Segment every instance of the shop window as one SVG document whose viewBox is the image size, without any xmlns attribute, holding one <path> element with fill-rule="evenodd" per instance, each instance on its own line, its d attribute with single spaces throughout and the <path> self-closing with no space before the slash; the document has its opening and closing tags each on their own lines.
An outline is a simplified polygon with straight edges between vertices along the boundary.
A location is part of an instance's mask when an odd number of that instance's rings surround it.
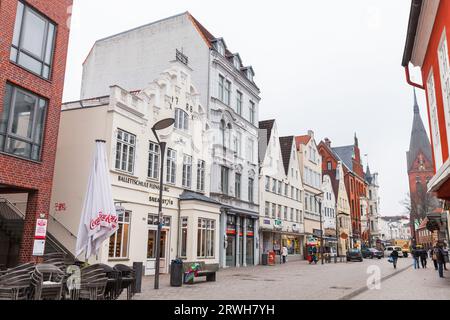
<svg viewBox="0 0 450 320">
<path fill-rule="evenodd" d="M 50 78 L 53 59 L 53 55 L 56 31 L 56 25 L 47 18 L 19 0 L 18 4 L 13 39 L 10 56 L 11 61 L 40 76 L 46 79 Z"/>
<path fill-rule="evenodd" d="M 200 218 L 198 220 L 197 255 L 198 258 L 214 258 L 215 254 L 214 246 L 215 242 L 215 220 L 205 219 Z"/>
<path fill-rule="evenodd" d="M 182 217 L 181 220 L 181 248 L 180 257 L 182 258 L 186 258 L 187 256 L 187 247 L 188 227 L 188 218 L 186 217 Z"/>
<path fill-rule="evenodd" d="M 136 136 L 123 130 L 119 129 L 118 128 L 117 132 L 116 157 L 115 168 L 128 173 L 133 174 L 134 168 L 134 164 L 136 141 Z"/>
<path fill-rule="evenodd" d="M 119 213 L 118 220 L 118 228 L 116 232 L 110 237 L 109 248 L 109 258 L 128 258 L 129 240 L 130 221 L 131 215 L 131 211 L 126 211 L 123 213 Z"/>
<path fill-rule="evenodd" d="M 41 160 L 41 155 L 43 140 L 43 136 L 48 102 L 38 96 L 14 86 L 6 83 L 6 93 L 2 113 L 0 119 L 0 151 L 20 157 L 37 161 Z"/>
</svg>

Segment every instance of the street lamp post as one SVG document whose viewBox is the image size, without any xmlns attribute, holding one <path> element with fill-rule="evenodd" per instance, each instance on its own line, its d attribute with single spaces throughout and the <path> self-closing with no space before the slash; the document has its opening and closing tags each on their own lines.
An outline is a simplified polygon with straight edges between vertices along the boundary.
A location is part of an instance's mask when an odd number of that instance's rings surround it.
<svg viewBox="0 0 450 320">
<path fill-rule="evenodd" d="M 161 252 L 161 232 L 163 220 L 162 204 L 163 190 L 163 183 L 164 163 L 164 159 L 166 146 L 166 142 L 160 141 L 157 131 L 165 129 L 173 125 L 175 121 L 173 118 L 168 118 L 162 120 L 158 122 L 152 127 L 152 131 L 158 143 L 160 150 L 161 157 L 160 174 L 159 196 L 158 219 L 158 224 L 156 240 L 156 257 L 155 272 L 154 289 L 159 289 L 160 258 Z"/>
</svg>

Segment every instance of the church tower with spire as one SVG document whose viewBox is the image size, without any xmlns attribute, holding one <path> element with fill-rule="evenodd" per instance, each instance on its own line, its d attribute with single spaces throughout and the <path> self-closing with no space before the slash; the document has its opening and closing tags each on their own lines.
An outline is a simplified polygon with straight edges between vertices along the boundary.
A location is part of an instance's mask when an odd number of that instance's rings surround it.
<svg viewBox="0 0 450 320">
<path fill-rule="evenodd" d="M 427 184 L 434 174 L 434 167 L 432 155 L 432 150 L 429 138 L 426 132 L 420 113 L 415 90 L 414 91 L 414 103 L 413 112 L 414 112 L 412 129 L 411 133 L 409 150 L 406 154 L 407 160 L 407 169 L 409 181 L 409 187 L 411 203 L 415 205 L 420 202 L 420 192 L 427 191 Z M 411 234 L 413 238 L 415 234 L 414 220 L 414 216 L 410 216 Z M 411 208 L 412 212 L 415 208 Z"/>
</svg>

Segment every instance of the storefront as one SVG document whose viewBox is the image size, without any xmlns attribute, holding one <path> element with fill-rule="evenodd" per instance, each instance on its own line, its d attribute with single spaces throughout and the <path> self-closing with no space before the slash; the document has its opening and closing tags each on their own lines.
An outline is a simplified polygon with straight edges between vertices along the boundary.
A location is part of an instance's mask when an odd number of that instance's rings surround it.
<svg viewBox="0 0 450 320">
<path fill-rule="evenodd" d="M 226 267 L 250 266 L 255 264 L 256 241 L 255 240 L 255 219 L 249 217 L 230 214 L 226 214 L 226 240 L 225 257 Z"/>
</svg>

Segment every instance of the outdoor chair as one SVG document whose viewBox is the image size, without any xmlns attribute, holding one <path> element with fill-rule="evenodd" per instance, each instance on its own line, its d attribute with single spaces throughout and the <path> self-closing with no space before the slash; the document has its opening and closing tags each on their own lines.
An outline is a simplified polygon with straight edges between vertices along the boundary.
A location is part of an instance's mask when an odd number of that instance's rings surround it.
<svg viewBox="0 0 450 320">
<path fill-rule="evenodd" d="M 118 291 L 118 297 L 122 293 L 125 288 L 127 291 L 127 300 L 130 300 L 133 296 L 135 292 L 135 288 L 136 282 L 135 271 L 130 267 L 122 264 L 118 264 L 114 266 L 115 271 L 116 270 L 120 273 L 119 280 Z"/>
<path fill-rule="evenodd" d="M 105 299 L 105 290 L 107 285 L 108 279 L 106 276 L 106 273 L 100 265 L 94 264 L 81 269 L 81 279 L 80 288 L 76 294 L 73 298 L 85 299 L 92 300 L 101 300 Z"/>
<path fill-rule="evenodd" d="M 61 269 L 56 266 L 52 264 L 37 264 L 31 277 L 32 285 L 32 297 L 36 300 L 61 300 L 62 296 L 65 276 L 65 273 Z"/>
<path fill-rule="evenodd" d="M 51 264 L 56 266 L 62 270 L 64 273 L 66 269 L 66 254 L 64 253 L 57 252 L 55 253 L 45 254 L 43 257 L 43 263 L 47 264 Z"/>
<path fill-rule="evenodd" d="M 14 268 L 9 269 L 0 276 L 0 300 L 24 300 L 28 299 L 30 291 L 31 281 L 31 274 L 34 269 L 34 263 L 27 263 L 18 266 Z"/>
<path fill-rule="evenodd" d="M 106 274 L 107 279 L 108 277 L 107 284 L 105 290 L 105 299 L 108 300 L 115 300 L 118 298 L 119 294 L 119 286 L 120 272 L 109 266 L 105 264 L 99 264 L 99 266 L 103 268 L 103 269 Z"/>
</svg>

